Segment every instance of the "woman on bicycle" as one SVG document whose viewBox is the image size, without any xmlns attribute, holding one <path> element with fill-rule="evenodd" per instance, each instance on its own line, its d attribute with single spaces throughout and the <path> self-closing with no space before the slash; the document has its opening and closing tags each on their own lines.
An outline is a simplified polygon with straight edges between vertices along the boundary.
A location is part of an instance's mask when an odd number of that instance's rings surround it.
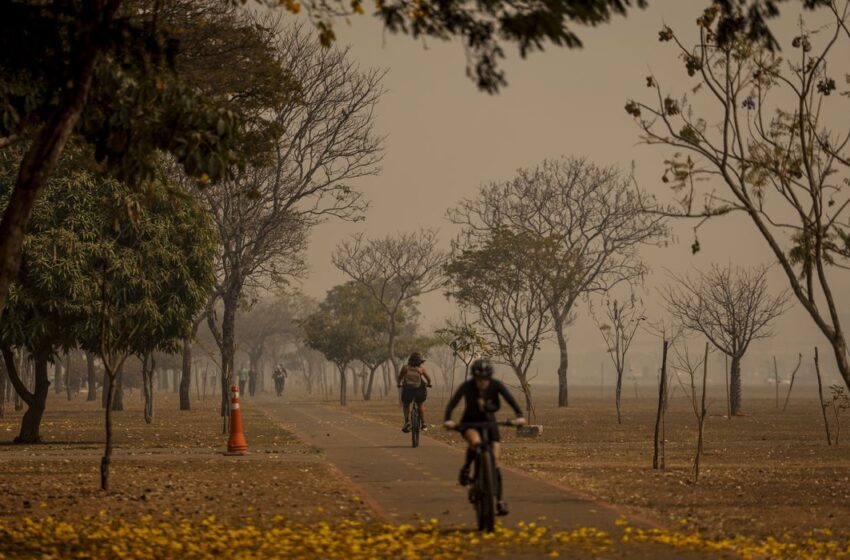
<svg viewBox="0 0 850 560">
<path fill-rule="evenodd" d="M 427 423 L 425 419 L 425 410 L 424 403 L 427 398 L 427 388 L 431 383 L 430 377 L 422 365 L 425 361 L 419 352 L 414 351 L 409 357 L 408 362 L 401 368 L 397 381 L 402 390 L 401 398 L 403 406 L 404 420 L 402 431 L 406 433 L 410 431 L 410 404 L 415 400 L 419 407 L 422 432 L 427 430 Z"/>
<path fill-rule="evenodd" d="M 481 443 L 481 435 L 478 428 L 463 429 L 465 423 L 495 422 L 495 414 L 501 407 L 500 397 L 504 399 L 517 415 L 516 424 L 521 425 L 526 423 L 521 408 L 505 386 L 497 380 L 492 379 L 494 369 L 492 363 L 486 359 L 478 359 L 471 364 L 470 371 L 472 378 L 461 384 L 449 402 L 445 413 L 444 424 L 447 429 L 454 429 L 457 425 L 450 417 L 462 398 L 465 403 L 465 409 L 460 421 L 463 437 L 469 443 L 464 464 L 460 472 L 459 483 L 464 486 L 470 484 L 470 467 L 475 458 Z M 492 443 L 493 453 L 496 469 L 496 481 L 497 515 L 508 515 L 507 505 L 502 498 L 502 479 L 499 467 L 500 445 L 500 433 L 497 425 L 493 425 L 489 430 L 489 439 Z"/>
</svg>

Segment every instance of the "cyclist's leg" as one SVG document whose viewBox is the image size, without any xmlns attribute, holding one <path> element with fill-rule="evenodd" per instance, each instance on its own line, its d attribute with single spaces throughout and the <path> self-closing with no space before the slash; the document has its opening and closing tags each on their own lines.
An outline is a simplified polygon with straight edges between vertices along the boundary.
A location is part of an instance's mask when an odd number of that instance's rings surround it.
<svg viewBox="0 0 850 560">
<path fill-rule="evenodd" d="M 463 438 L 467 441 L 468 445 L 463 466 L 460 472 L 459 479 L 461 485 L 465 485 L 469 483 L 470 468 L 475 459 L 478 447 L 481 445 L 481 436 L 477 429 L 468 429 L 463 432 Z"/>
<path fill-rule="evenodd" d="M 425 402 L 427 399 L 427 390 L 424 385 L 419 388 L 418 393 L 416 397 L 416 401 L 419 405 L 419 409 L 420 421 L 422 426 L 427 429 L 426 415 Z"/>
<path fill-rule="evenodd" d="M 411 404 L 413 400 L 412 396 L 408 388 L 404 387 L 402 390 L 402 399 L 404 422 L 402 430 L 405 431 L 409 431 L 410 425 L 410 410 Z"/>
<path fill-rule="evenodd" d="M 495 471 L 495 490 L 497 502 L 497 515 L 508 515 L 508 510 L 507 504 L 503 499 L 503 492 L 502 475 L 500 467 L 500 462 L 501 446 L 499 441 L 492 441 L 492 448 Z"/>
</svg>

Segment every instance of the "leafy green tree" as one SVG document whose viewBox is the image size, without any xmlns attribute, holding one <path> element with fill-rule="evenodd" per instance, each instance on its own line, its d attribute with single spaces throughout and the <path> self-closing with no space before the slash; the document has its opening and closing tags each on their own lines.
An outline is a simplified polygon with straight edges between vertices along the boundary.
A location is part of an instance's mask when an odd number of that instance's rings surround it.
<svg viewBox="0 0 850 560">
<path fill-rule="evenodd" d="M 122 181 L 141 183 L 154 177 L 158 164 L 154 155 L 161 150 L 168 153 L 193 177 L 203 182 L 227 176 L 240 159 L 235 148 L 240 140 L 240 116 L 175 73 L 177 41 L 173 26 L 160 7 L 165 4 L 114 0 L 95 0 L 84 2 L 49 2 L 23 1 L 3 3 L 0 20 L 0 145 L 22 147 L 14 185 L 0 223 L 0 309 L 5 305 L 8 289 L 19 268 L 24 234 L 36 201 L 45 189 L 71 137 L 91 147 L 100 166 Z M 251 34 L 251 26 L 245 25 L 242 32 Z"/>
<path fill-rule="evenodd" d="M 534 407 L 528 370 L 541 341 L 549 330 L 551 324 L 541 280 L 526 274 L 527 255 L 536 242 L 532 236 L 516 234 L 506 229 L 498 229 L 491 232 L 489 237 L 461 236 L 445 269 L 449 282 L 448 294 L 462 306 L 475 314 L 482 332 L 488 340 L 493 356 L 510 366 L 517 378 L 525 396 L 527 412 L 530 418 L 534 419 Z"/>
<path fill-rule="evenodd" d="M 0 325 L 0 340 L 7 372 L 14 389 L 27 406 L 16 442 L 31 443 L 40 441 L 40 428 L 49 388 L 48 363 L 52 362 L 56 353 L 76 346 L 80 323 L 85 319 L 86 306 L 81 293 L 89 279 L 86 275 L 85 247 L 89 242 L 98 217 L 80 210 L 91 196 L 94 188 L 89 175 L 67 173 L 52 182 L 46 197 L 36 206 L 18 277 L 11 287 Z M 0 200 L 7 201 L 14 185 L 14 149 L 9 149 L 0 153 Z M 25 349 L 33 358 L 35 370 L 34 386 L 32 392 L 25 386 L 13 355 L 13 348 Z"/>
<path fill-rule="evenodd" d="M 350 282 L 335 287 L 329 291 L 317 310 L 304 320 L 303 327 L 307 346 L 321 353 L 337 367 L 340 377 L 340 405 L 346 405 L 347 382 L 345 373 L 350 364 L 358 360 L 370 363 L 380 360 L 379 364 L 386 360 L 386 354 L 382 356 L 376 341 L 375 336 L 383 322 L 383 312 L 374 302 L 362 286 L 354 282 Z"/>
<path fill-rule="evenodd" d="M 112 442 L 112 405 L 116 377 L 128 356 L 157 350 L 174 352 L 191 328 L 193 319 L 206 302 L 214 277 L 215 237 L 206 215 L 193 198 L 162 183 L 152 183 L 144 194 L 116 181 L 99 181 L 89 207 L 82 207 L 77 211 L 98 216 L 93 240 L 85 255 L 86 274 L 90 279 L 82 293 L 83 301 L 87 302 L 82 342 L 83 347 L 99 355 L 109 379 L 106 413 L 106 448 L 101 464 L 101 488 L 108 489 Z"/>
</svg>

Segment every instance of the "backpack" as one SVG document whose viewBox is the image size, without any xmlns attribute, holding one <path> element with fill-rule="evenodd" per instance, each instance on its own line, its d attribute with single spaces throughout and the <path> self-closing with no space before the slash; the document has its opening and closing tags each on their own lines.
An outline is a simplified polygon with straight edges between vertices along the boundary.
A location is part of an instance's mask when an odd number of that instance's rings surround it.
<svg viewBox="0 0 850 560">
<path fill-rule="evenodd" d="M 421 386 L 422 382 L 422 376 L 419 368 L 415 368 L 408 365 L 404 367 L 403 374 L 403 378 L 402 378 L 404 386 L 409 387 L 417 388 Z"/>
</svg>

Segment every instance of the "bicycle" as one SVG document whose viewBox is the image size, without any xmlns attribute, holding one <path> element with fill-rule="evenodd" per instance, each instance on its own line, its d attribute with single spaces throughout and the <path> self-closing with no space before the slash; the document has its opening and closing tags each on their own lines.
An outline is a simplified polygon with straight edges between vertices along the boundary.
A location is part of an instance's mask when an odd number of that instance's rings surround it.
<svg viewBox="0 0 850 560">
<path fill-rule="evenodd" d="M 420 407 L 420 403 L 415 400 L 411 404 L 411 409 L 409 418 L 411 438 L 412 438 L 412 447 L 415 448 L 419 447 L 420 434 L 422 426 Z M 403 388 L 403 385 L 398 385 L 399 389 Z M 425 386 L 426 388 L 432 386 L 430 384 Z"/>
<path fill-rule="evenodd" d="M 512 427 L 517 425 L 512 421 L 494 421 L 488 422 L 461 423 L 451 429 L 462 433 L 471 428 L 478 430 L 481 436 L 481 441 L 474 463 L 475 470 L 470 481 L 469 499 L 475 509 L 479 531 L 493 532 L 495 527 L 495 506 L 497 498 L 496 483 L 496 469 L 490 437 L 490 429 L 496 426 Z"/>
</svg>

